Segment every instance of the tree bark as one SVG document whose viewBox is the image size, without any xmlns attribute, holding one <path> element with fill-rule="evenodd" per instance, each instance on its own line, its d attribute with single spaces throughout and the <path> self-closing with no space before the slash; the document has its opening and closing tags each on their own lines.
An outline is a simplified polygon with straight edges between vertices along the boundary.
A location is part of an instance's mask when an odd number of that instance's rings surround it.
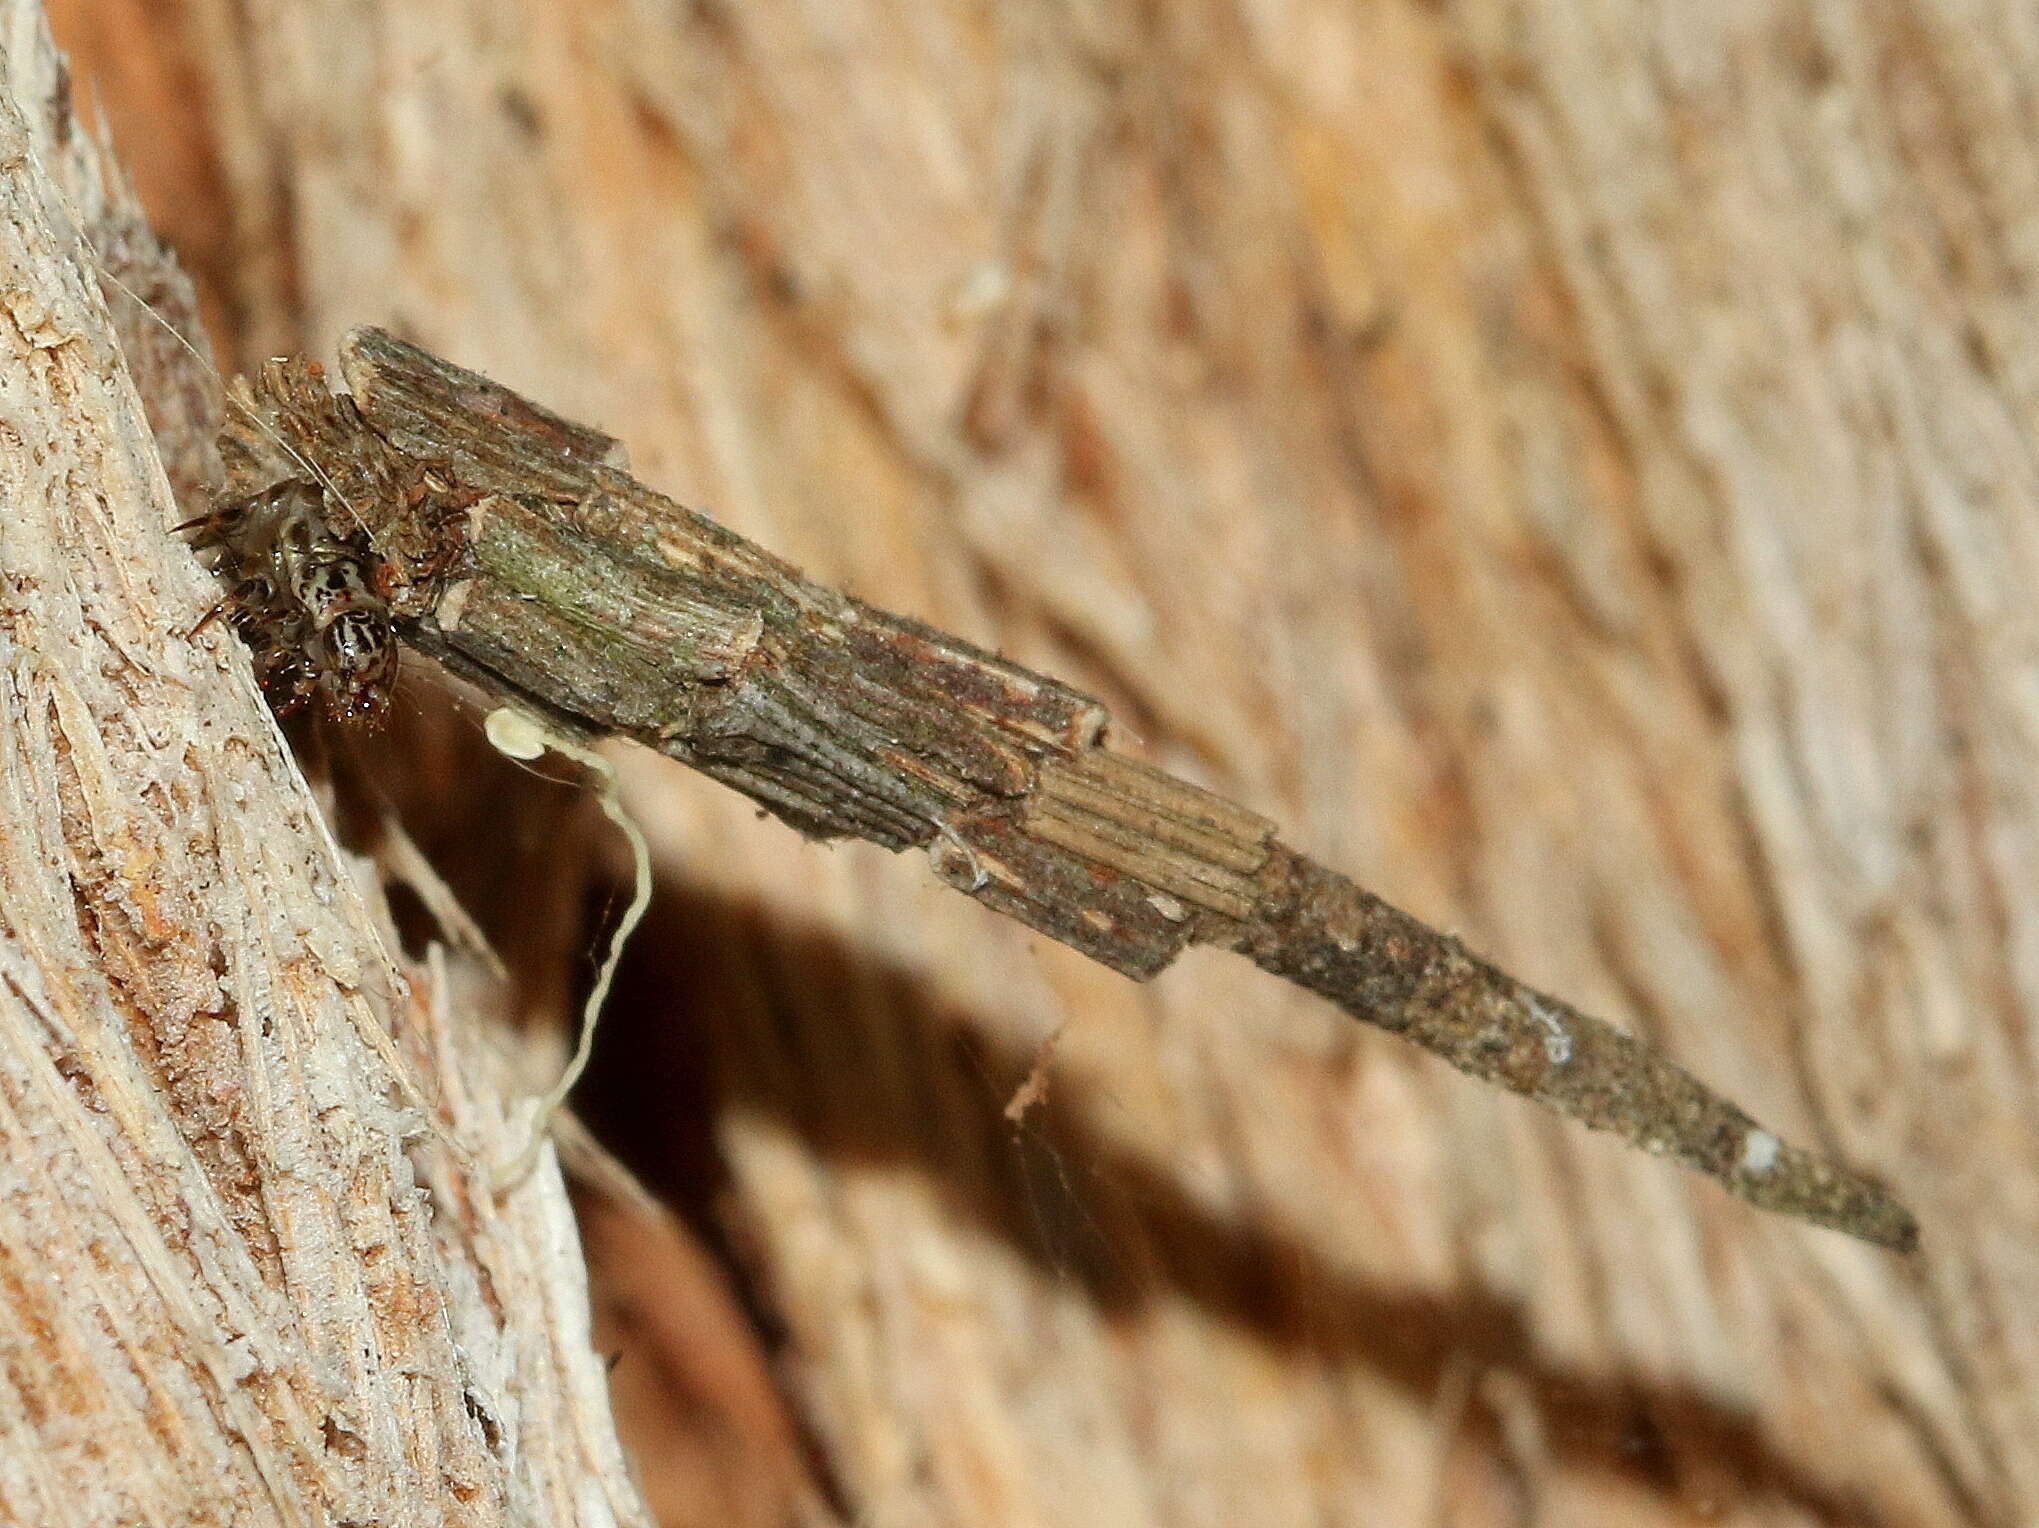
<svg viewBox="0 0 2039 1528">
<path fill-rule="evenodd" d="M 2005 1523 L 2039 1512 L 2039 819 L 2032 793 L 2039 572 L 2029 211 L 2039 146 L 2024 108 L 2039 49 L 2017 4 L 1702 6 L 1559 0 L 1131 6 L 308 0 L 70 0 L 56 8 L 236 364 L 382 323 L 628 443 L 638 475 L 861 597 L 921 616 L 1103 697 L 1154 761 L 1279 820 L 1296 843 L 1547 988 L 1641 1031 L 1767 1120 L 1895 1181 L 1925 1221 L 1912 1263 L 1751 1214 L 1709 1186 L 1497 1096 L 1214 957 L 1137 987 L 1011 928 L 875 848 L 817 849 L 662 760 L 618 755 L 662 878 L 602 1041 L 611 1065 L 587 1101 L 600 1127 L 727 1258 L 803 1426 L 811 1474 L 844 1516 L 877 1523 Z M 659 1310 L 633 1236 L 604 1220 L 623 1423 L 667 1521 L 779 1521 L 802 1496 L 792 1448 L 714 1291 Z M 513 834 L 473 728 L 420 690 L 395 739 L 355 738 L 486 928 L 554 927 L 574 883 Z M 559 967 L 507 938 L 512 961 L 558 1011 Z"/>
<path fill-rule="evenodd" d="M 215 591 L 169 527 L 180 517 L 171 484 L 197 488 L 219 414 L 201 353 L 169 345 L 139 305 L 120 334 L 96 285 L 103 267 L 118 301 L 150 293 L 171 318 L 190 316 L 190 292 L 77 122 L 37 4 L 0 5 L 0 268 L 6 272 L 0 363 L 6 397 L 0 643 L 0 1223 L 0 1521 L 54 1525 L 265 1523 L 511 1524 L 647 1522 L 614 1436 L 569 1205 L 553 1164 L 499 1198 L 489 1171 L 521 1148 L 515 1068 L 479 1023 L 504 1001 L 470 953 L 437 948 L 426 962 L 402 962 L 376 861 L 336 848 L 226 634 L 195 632 Z"/>
</svg>

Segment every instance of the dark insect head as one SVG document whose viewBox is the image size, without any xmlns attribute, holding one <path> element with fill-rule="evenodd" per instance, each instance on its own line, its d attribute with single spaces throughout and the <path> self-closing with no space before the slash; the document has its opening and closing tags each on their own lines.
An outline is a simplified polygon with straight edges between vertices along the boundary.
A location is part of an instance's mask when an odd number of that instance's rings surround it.
<svg viewBox="0 0 2039 1528">
<path fill-rule="evenodd" d="M 273 708 L 283 715 L 316 698 L 328 715 L 349 720 L 375 715 L 387 705 L 394 686 L 397 652 L 386 594 L 390 574 L 351 518 L 337 525 L 328 513 L 328 496 L 317 484 L 291 478 L 220 505 L 176 529 L 192 533 L 192 542 L 228 586 L 220 608 L 252 651 L 256 675 Z"/>
<path fill-rule="evenodd" d="M 354 720 L 378 714 L 387 706 L 394 688 L 397 664 L 397 648 L 386 613 L 356 607 L 338 613 L 316 640 L 322 659 L 318 667 L 319 692 L 326 710 L 337 719 Z"/>
</svg>

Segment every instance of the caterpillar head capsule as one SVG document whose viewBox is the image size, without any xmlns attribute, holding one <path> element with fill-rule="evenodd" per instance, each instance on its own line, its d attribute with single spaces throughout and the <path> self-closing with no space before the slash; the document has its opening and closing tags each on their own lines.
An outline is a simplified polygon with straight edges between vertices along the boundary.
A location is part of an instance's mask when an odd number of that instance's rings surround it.
<svg viewBox="0 0 2039 1528">
<path fill-rule="evenodd" d="M 226 503 L 183 527 L 228 585 L 221 608 L 254 654 L 256 675 L 275 710 L 284 715 L 314 699 L 329 716 L 349 721 L 371 718 L 386 708 L 393 692 L 398 662 L 395 632 L 387 600 L 378 591 L 378 556 L 363 532 L 333 518 L 325 490 L 302 479 L 286 479 L 249 496 Z"/>
</svg>

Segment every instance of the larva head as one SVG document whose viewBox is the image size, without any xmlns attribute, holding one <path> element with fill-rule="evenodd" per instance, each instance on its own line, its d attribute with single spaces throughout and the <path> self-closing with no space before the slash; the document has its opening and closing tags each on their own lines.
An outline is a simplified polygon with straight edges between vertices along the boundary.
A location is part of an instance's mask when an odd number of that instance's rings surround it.
<svg viewBox="0 0 2039 1528">
<path fill-rule="evenodd" d="M 319 688 L 327 713 L 345 721 L 375 716 L 387 706 L 393 693 L 398 655 L 393 632 L 386 614 L 379 610 L 358 608 L 340 611 L 317 636 Z"/>
</svg>

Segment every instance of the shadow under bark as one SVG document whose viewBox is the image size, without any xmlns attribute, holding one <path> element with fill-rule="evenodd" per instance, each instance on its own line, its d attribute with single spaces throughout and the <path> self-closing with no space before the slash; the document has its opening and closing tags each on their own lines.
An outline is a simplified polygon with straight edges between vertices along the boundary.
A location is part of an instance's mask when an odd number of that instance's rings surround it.
<svg viewBox="0 0 2039 1528">
<path fill-rule="evenodd" d="M 1220 1218 L 1196 1203 L 1165 1171 L 1116 1147 L 1090 1123 L 1103 1101 L 1063 1074 L 1017 1129 L 1001 1111 L 1035 1057 L 991 1041 L 969 1014 L 944 1005 L 911 977 L 823 933 L 767 921 L 752 909 L 666 878 L 621 968 L 592 1074 L 576 1100 L 588 1123 L 726 1259 L 738 1288 L 756 1288 L 730 1236 L 728 1172 L 713 1138 L 716 1108 L 738 1104 L 784 1120 L 831 1165 L 909 1167 L 939 1188 L 950 1209 L 1024 1253 L 1050 1278 L 1073 1282 L 1109 1317 L 1128 1320 L 1159 1296 L 1185 1297 L 1270 1346 L 1330 1368 L 1360 1367 L 1427 1401 L 1461 1375 L 1504 1371 L 1534 1396 L 1549 1453 L 1564 1469 L 1613 1476 L 1668 1499 L 1718 1508 L 1723 1490 L 1785 1502 L 1821 1522 L 1872 1527 L 1886 1520 L 1859 1495 L 1773 1443 L 1756 1416 L 1693 1385 L 1583 1372 L 1541 1354 L 1527 1312 L 1478 1283 L 1438 1289 L 1373 1282 L 1330 1264 L 1301 1229 Z M 1504 1451 L 1499 1414 L 1478 1402 L 1478 1386 L 1465 1425 L 1480 1448 Z M 771 1336 L 772 1313 L 753 1302 L 753 1313 Z"/>
</svg>

